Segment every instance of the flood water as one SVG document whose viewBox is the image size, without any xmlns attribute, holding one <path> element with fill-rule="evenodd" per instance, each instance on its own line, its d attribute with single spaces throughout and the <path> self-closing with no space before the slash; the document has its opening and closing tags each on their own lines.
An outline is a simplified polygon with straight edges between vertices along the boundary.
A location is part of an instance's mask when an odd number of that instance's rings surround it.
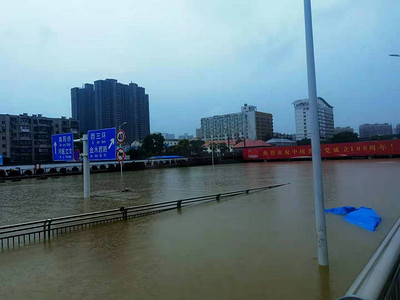
<svg viewBox="0 0 400 300">
<path fill-rule="evenodd" d="M 340 216 L 327 215 L 330 269 L 319 269 L 316 257 L 316 237 L 313 207 L 312 172 L 311 162 L 287 162 L 238 164 L 166 169 L 125 172 L 122 177 L 119 173 L 92 174 L 92 199 L 83 201 L 82 176 L 71 176 L 39 181 L 32 179 L 0 184 L 0 224 L 8 224 L 125 206 L 169 200 L 268 185 L 290 182 L 290 185 L 213 202 L 135 219 L 97 226 L 57 236 L 52 242 L 28 245 L 0 253 L 0 299 L 7 299 L 272 299 L 333 299 L 343 295 L 398 217 L 400 209 L 399 193 L 400 160 L 380 160 L 323 161 L 325 199 L 326 207 L 350 205 L 372 207 L 382 218 L 382 223 L 374 233 L 345 222 Z M 131 192 L 120 192 L 128 187 Z"/>
</svg>

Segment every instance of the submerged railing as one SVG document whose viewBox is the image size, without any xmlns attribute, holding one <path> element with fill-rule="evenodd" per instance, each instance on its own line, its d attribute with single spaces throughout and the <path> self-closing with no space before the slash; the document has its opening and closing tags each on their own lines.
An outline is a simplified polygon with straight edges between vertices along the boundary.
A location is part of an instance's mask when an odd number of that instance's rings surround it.
<svg viewBox="0 0 400 300">
<path fill-rule="evenodd" d="M 273 185 L 228 192 L 195 197 L 163 202 L 127 207 L 123 207 L 116 209 L 107 210 L 53 218 L 4 226 L 0 226 L 0 251 L 23 245 L 28 243 L 41 241 L 50 239 L 61 233 L 99 224 L 143 216 L 158 213 L 169 210 L 180 209 L 185 206 L 193 205 L 199 202 L 212 201 L 218 201 L 223 197 L 230 197 L 251 192 L 264 190 L 283 186 L 290 183 Z"/>
<path fill-rule="evenodd" d="M 345 296 L 339 299 L 346 300 L 344 299 L 379 300 L 396 300 L 400 299 L 400 218 L 399 218 L 384 239 L 369 261 L 347 292 Z"/>
</svg>

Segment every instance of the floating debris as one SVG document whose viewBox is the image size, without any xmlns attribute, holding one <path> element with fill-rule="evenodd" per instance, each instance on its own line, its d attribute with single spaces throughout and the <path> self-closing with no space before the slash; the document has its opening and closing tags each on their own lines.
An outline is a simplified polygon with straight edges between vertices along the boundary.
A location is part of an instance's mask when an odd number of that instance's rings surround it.
<svg viewBox="0 0 400 300">
<path fill-rule="evenodd" d="M 331 213 L 337 215 L 345 215 L 344 220 L 355 225 L 359 226 L 363 228 L 371 231 L 375 231 L 378 226 L 381 222 L 381 217 L 372 209 L 367 207 L 363 207 L 357 208 L 349 206 L 342 207 L 326 209 L 325 210 L 326 213 Z"/>
</svg>

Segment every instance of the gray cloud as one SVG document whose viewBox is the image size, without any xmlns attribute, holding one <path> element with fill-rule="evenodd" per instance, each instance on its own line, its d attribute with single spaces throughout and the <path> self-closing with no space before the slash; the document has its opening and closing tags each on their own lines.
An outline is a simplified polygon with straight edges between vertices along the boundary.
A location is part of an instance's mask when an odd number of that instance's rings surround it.
<svg viewBox="0 0 400 300">
<path fill-rule="evenodd" d="M 51 116 L 70 115 L 70 88 L 99 79 L 115 78 L 122 82 L 134 81 L 145 87 L 151 97 L 151 129 L 176 133 L 191 132 L 200 125 L 200 117 L 238 111 L 244 102 L 258 106 L 259 110 L 273 113 L 275 130 L 294 133 L 294 116 L 292 102 L 307 95 L 303 15 L 302 1 L 292 0 L 278 1 L 127 1 L 39 1 L 14 1 L 3 4 L 0 14 L 0 96 L 2 113 L 41 113 Z M 335 107 L 335 123 L 340 126 L 349 125 L 355 127 L 364 122 L 398 122 L 400 59 L 389 58 L 387 53 L 400 52 L 398 17 L 400 4 L 393 0 L 382 1 L 331 1 L 313 1 L 314 33 L 317 73 L 318 93 Z"/>
</svg>

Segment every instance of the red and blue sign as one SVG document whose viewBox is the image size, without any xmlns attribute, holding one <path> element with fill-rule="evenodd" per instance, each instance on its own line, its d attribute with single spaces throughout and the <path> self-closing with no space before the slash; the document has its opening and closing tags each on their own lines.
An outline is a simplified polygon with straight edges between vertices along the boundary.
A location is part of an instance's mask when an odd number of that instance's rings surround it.
<svg viewBox="0 0 400 300">
<path fill-rule="evenodd" d="M 74 154 L 74 160 L 77 161 L 78 161 L 80 157 L 80 153 L 78 149 L 75 149 Z"/>
</svg>

